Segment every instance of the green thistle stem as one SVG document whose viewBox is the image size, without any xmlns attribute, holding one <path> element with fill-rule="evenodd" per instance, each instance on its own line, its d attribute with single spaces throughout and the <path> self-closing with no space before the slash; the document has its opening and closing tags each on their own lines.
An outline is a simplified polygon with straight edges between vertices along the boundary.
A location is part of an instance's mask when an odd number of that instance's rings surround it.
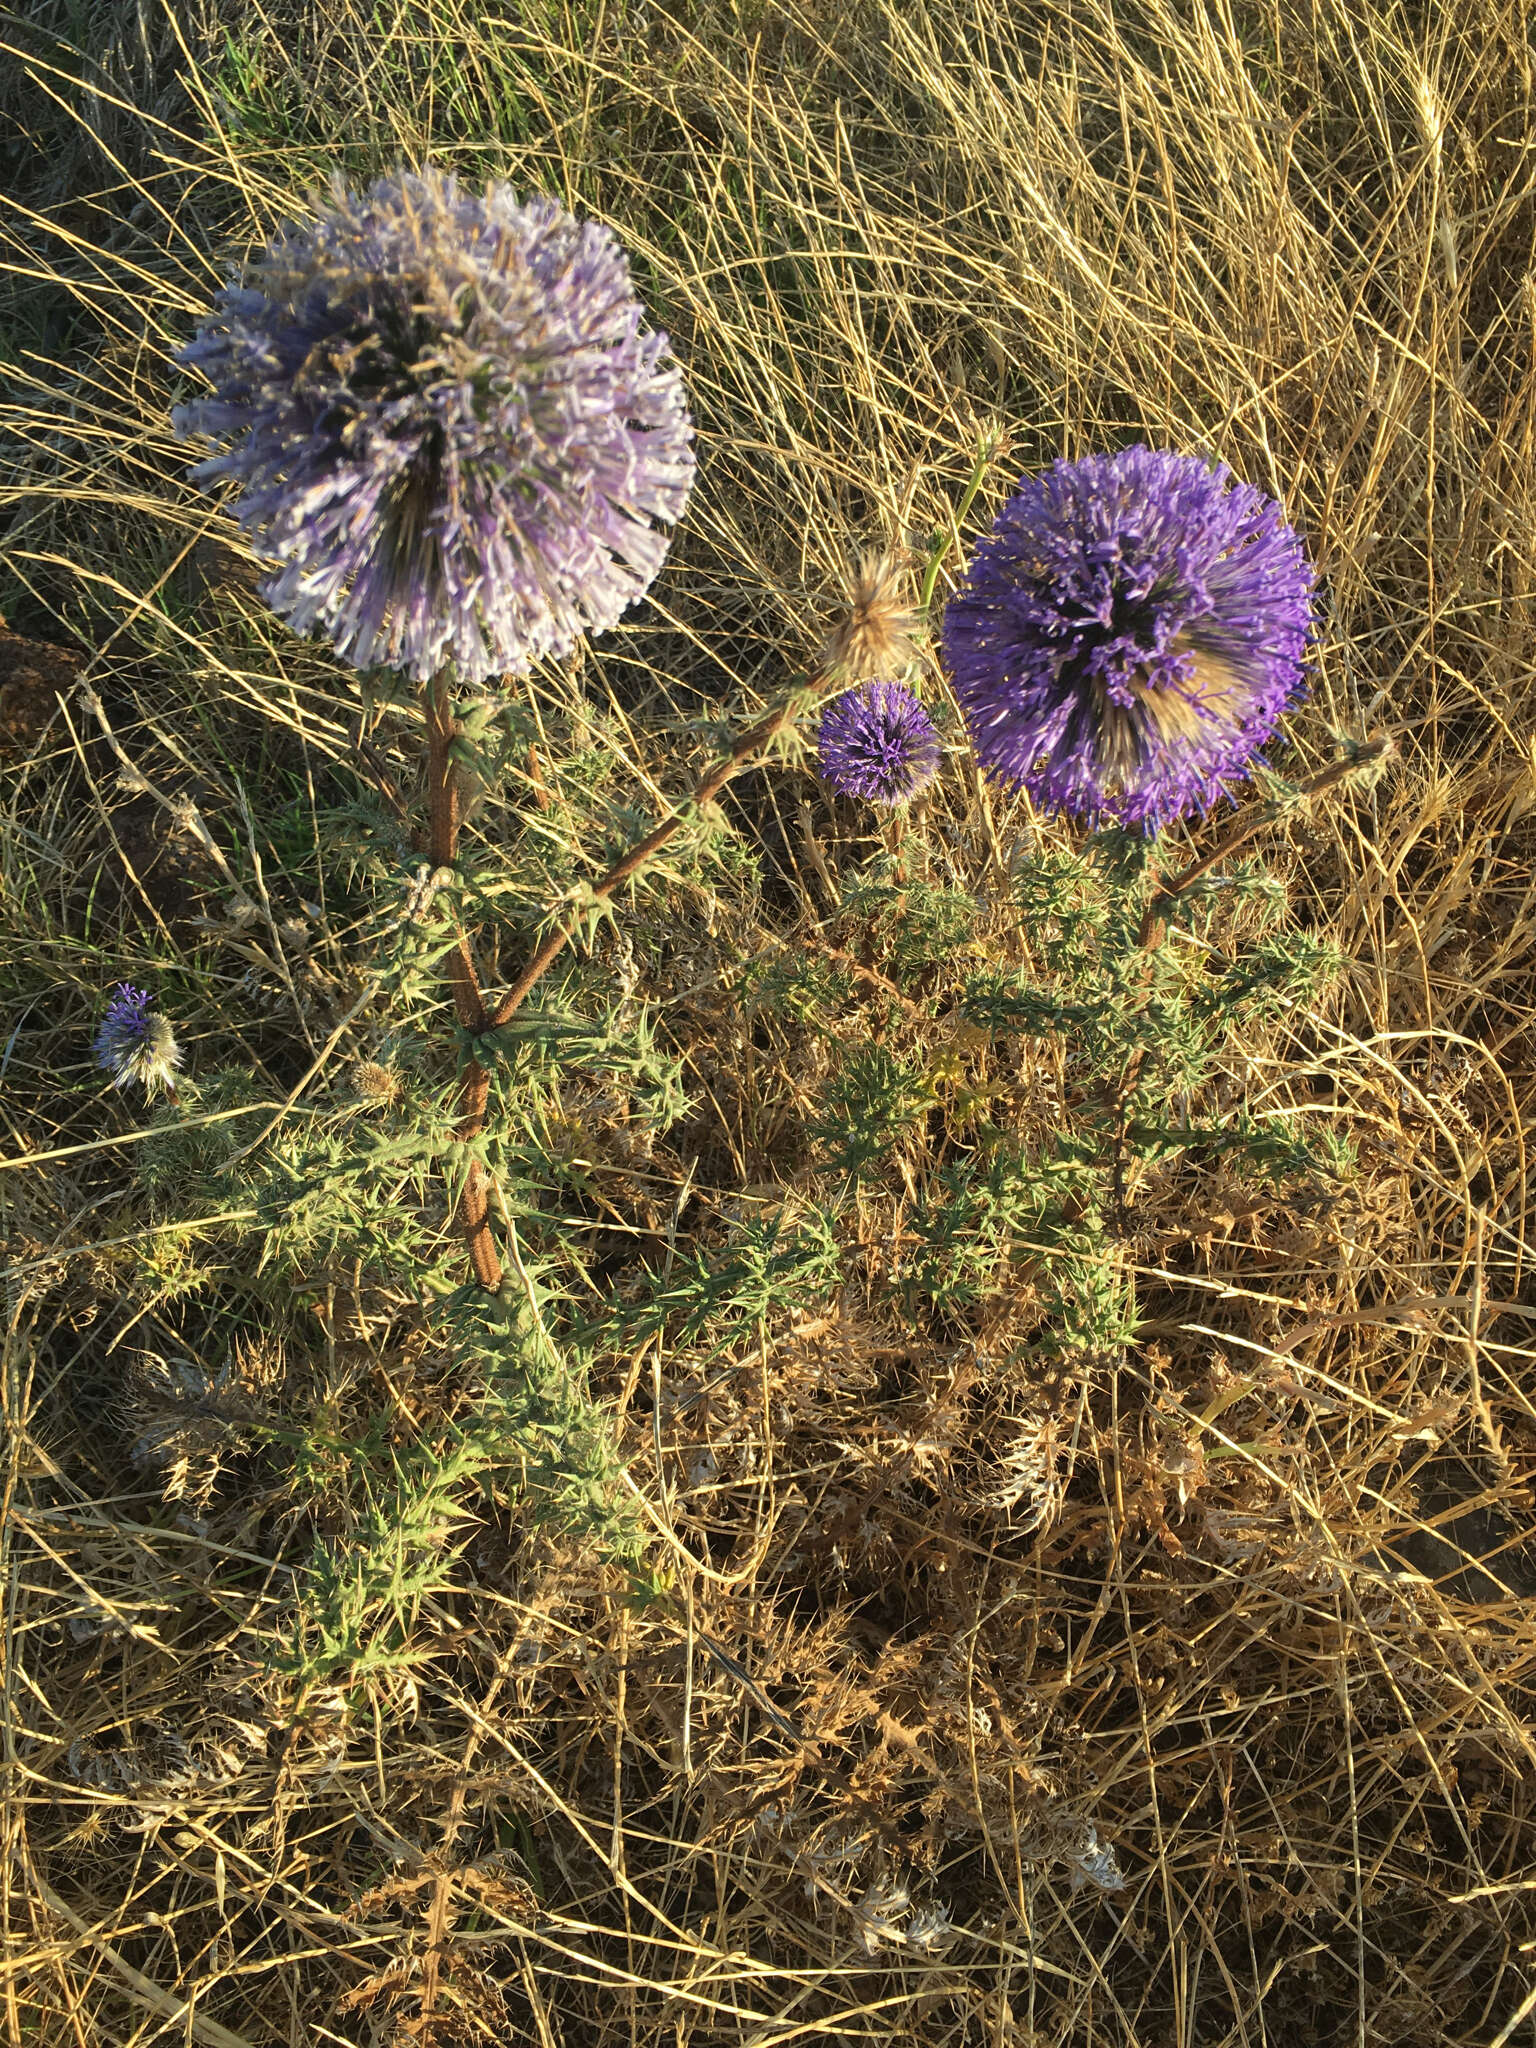
<svg viewBox="0 0 1536 2048">
<path fill-rule="evenodd" d="M 930 608 L 940 571 L 979 492 L 991 463 L 1006 447 L 1006 436 L 993 432 L 984 436 L 970 478 L 951 519 L 949 531 L 938 536 L 925 568 L 919 595 L 919 610 L 925 617 Z"/>
<path fill-rule="evenodd" d="M 623 854 L 585 895 L 582 914 L 559 926 L 544 940 L 490 1016 L 490 1028 L 499 1029 L 510 1020 L 551 965 L 578 932 L 593 900 L 604 901 L 633 876 L 682 829 L 689 817 L 709 804 L 733 777 L 794 720 L 803 700 L 798 692 L 742 736 L 696 788 L 690 801 Z"/>
<path fill-rule="evenodd" d="M 1148 955 L 1166 939 L 1168 916 L 1187 889 L 1248 845 L 1270 825 L 1312 799 L 1353 783 L 1369 783 L 1377 779 L 1396 749 L 1391 734 L 1357 743 L 1349 743 L 1339 758 L 1284 795 L 1255 804 L 1233 819 L 1211 850 L 1188 864 L 1166 883 L 1155 883 L 1143 913 L 1137 944 Z M 1123 1221 L 1125 1210 L 1127 1111 L 1146 1059 L 1145 1047 L 1138 1049 L 1126 1063 L 1111 1094 L 1110 1106 L 1114 1121 L 1111 1192 L 1116 1214 Z"/>
</svg>

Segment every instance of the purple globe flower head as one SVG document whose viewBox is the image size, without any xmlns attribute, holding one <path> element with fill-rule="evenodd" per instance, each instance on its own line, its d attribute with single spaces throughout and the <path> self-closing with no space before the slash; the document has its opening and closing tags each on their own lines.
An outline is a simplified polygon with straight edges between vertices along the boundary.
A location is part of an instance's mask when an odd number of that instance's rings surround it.
<svg viewBox="0 0 1536 2048">
<path fill-rule="evenodd" d="M 825 707 L 819 727 L 820 772 L 839 792 L 883 805 L 897 805 L 913 797 L 933 780 L 940 763 L 940 742 L 931 718 L 914 693 L 897 682 L 865 681 Z"/>
<path fill-rule="evenodd" d="M 175 410 L 177 430 L 228 444 L 191 472 L 199 481 L 229 480 L 239 488 L 234 511 L 256 551 L 276 565 L 261 593 L 297 633 L 319 628 L 353 667 L 390 666 L 424 682 L 451 662 L 470 686 L 568 650 L 582 631 L 606 631 L 652 584 L 669 544 L 659 526 L 682 516 L 694 474 L 691 426 L 665 334 L 645 331 L 623 251 L 609 227 L 576 220 L 547 196 L 519 200 L 497 181 L 478 194 L 432 168 L 383 177 L 358 195 L 336 179 L 315 223 L 281 232 L 244 277 L 216 294 L 215 309 L 177 359 L 204 372 L 213 392 Z"/>
<path fill-rule="evenodd" d="M 1197 458 L 1137 447 L 1056 464 L 1021 484 L 976 549 L 965 582 L 945 608 L 943 649 L 978 759 L 996 779 L 1094 827 L 1107 822 L 1153 831 L 1210 807 L 1229 780 L 1241 776 L 1302 688 L 1302 664 L 1311 627 L 1312 574 L 1301 543 L 1274 501 Z"/>
<path fill-rule="evenodd" d="M 137 1080 L 150 1093 L 161 1087 L 174 1098 L 176 1092 L 175 1075 L 181 1064 L 181 1054 L 168 1018 L 153 1010 L 153 996 L 127 983 L 117 985 L 93 1044 L 98 1065 L 113 1076 L 113 1085 L 120 1088 Z"/>
</svg>

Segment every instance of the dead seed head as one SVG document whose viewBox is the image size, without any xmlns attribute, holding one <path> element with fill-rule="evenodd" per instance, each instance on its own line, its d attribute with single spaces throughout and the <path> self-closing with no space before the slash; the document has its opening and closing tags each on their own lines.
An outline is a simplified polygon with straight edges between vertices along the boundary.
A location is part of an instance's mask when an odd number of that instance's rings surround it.
<svg viewBox="0 0 1536 2048">
<path fill-rule="evenodd" d="M 888 551 L 863 555 L 847 577 L 846 608 L 824 644 L 821 664 L 828 677 L 850 683 L 896 676 L 918 659 L 917 619 L 907 600 L 907 565 L 905 556 Z"/>
<path fill-rule="evenodd" d="M 352 1085 L 355 1093 L 367 1103 L 387 1105 L 397 1100 L 401 1092 L 398 1079 L 388 1066 L 373 1060 L 359 1060 L 352 1070 Z"/>
</svg>

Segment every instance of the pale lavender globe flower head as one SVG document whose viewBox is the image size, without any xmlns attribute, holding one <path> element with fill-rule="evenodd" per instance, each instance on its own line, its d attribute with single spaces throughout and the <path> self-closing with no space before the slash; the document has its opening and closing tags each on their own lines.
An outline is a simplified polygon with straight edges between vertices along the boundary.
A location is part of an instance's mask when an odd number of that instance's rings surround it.
<svg viewBox="0 0 1536 2048">
<path fill-rule="evenodd" d="M 823 712 L 819 730 L 819 771 L 841 793 L 884 805 L 896 805 L 911 799 L 932 781 L 940 764 L 940 742 L 931 718 L 915 694 L 898 682 L 866 681 L 833 701 Z"/>
<path fill-rule="evenodd" d="M 152 995 L 127 983 L 117 985 L 93 1043 L 98 1066 L 113 1076 L 113 1085 L 120 1088 L 135 1080 L 151 1094 L 159 1087 L 174 1098 L 176 1090 L 175 1075 L 181 1064 L 181 1054 L 168 1018 L 154 1009 Z"/>
<path fill-rule="evenodd" d="M 1151 831 L 1210 808 L 1229 782 L 1242 776 L 1303 687 L 1302 666 L 1311 627 L 1312 572 L 1301 543 L 1274 500 L 1197 458 L 1139 447 L 1057 463 L 1021 484 L 975 551 L 965 582 L 945 608 L 943 650 L 979 761 L 1001 784 L 1026 789 L 1041 805 L 1097 826 L 1109 823 Z"/>
<path fill-rule="evenodd" d="M 358 194 L 335 180 L 314 224 L 289 228 L 229 287 L 178 359 L 206 375 L 213 392 L 175 410 L 177 430 L 226 444 L 192 475 L 237 486 L 234 512 L 256 552 L 275 566 L 261 593 L 296 632 L 322 631 L 351 666 L 396 668 L 423 682 L 450 664 L 470 686 L 568 650 L 582 632 L 606 631 L 652 584 L 689 495 L 695 464 L 682 384 L 663 333 L 646 331 L 623 251 L 609 227 L 575 218 L 541 194 L 520 200 L 501 182 L 474 193 L 433 168 L 383 177 Z"/>
</svg>

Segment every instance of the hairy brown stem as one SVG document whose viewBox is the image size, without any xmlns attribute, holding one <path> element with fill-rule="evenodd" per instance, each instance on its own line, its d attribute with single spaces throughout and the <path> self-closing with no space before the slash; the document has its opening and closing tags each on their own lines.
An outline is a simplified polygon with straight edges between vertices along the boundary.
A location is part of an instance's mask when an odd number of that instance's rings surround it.
<svg viewBox="0 0 1536 2048">
<path fill-rule="evenodd" d="M 428 688 L 426 708 L 430 834 L 430 855 L 435 868 L 452 867 L 456 859 L 462 814 L 462 790 L 450 752 L 459 729 L 450 707 L 446 682 L 439 676 Z M 484 1169 L 474 1160 L 468 1162 L 456 1212 L 476 1281 L 492 1294 L 501 1288 L 502 1268 L 489 1224 L 490 1184 Z M 460 1026 L 478 1036 L 489 1022 L 467 937 L 461 930 L 447 958 L 447 974 Z M 489 1074 L 477 1060 L 470 1058 L 461 1081 L 456 1139 L 465 1144 L 483 1129 L 489 1093 Z"/>
</svg>

